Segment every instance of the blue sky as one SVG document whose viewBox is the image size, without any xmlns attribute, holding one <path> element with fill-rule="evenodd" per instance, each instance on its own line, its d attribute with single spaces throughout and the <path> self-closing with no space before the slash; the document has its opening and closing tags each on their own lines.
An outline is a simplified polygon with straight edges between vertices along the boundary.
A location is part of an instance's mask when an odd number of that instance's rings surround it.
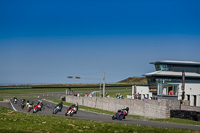
<svg viewBox="0 0 200 133">
<path fill-rule="evenodd" d="M 0 84 L 10 83 L 20 83 L 24 84 L 33 83 L 92 83 L 101 82 L 96 80 L 82 79 L 78 80 L 72 79 L 67 79 L 66 76 L 70 75 L 88 77 L 103 77 L 103 73 L 106 72 L 106 82 L 113 83 L 124 79 L 128 77 L 136 76 L 140 76 L 144 74 L 155 70 L 153 65 L 149 64 L 149 62 L 161 60 L 178 60 L 195 61 L 200 62 L 200 7 L 199 9 L 200 1 L 196 0 L 168 0 L 164 1 L 156 0 L 148 1 L 150 0 L 100 1 L 66 1 L 62 0 L 58 1 L 34 1 L 0 1 Z"/>
</svg>

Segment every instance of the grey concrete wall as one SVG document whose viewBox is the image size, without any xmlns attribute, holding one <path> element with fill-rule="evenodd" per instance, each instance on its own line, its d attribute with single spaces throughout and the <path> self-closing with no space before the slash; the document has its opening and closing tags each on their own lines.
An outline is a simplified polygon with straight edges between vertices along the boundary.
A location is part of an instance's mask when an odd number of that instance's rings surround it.
<svg viewBox="0 0 200 133">
<path fill-rule="evenodd" d="M 181 110 L 193 111 L 200 112 L 200 107 L 193 106 L 181 105 Z"/>
<path fill-rule="evenodd" d="M 77 103 L 80 105 L 82 105 L 90 107 L 97 108 L 101 109 L 115 112 L 119 109 L 127 107 L 129 107 L 129 114 L 143 116 L 151 118 L 169 118 L 170 116 L 170 110 L 173 109 L 180 109 L 180 102 L 178 101 L 172 101 L 164 99 L 154 100 L 145 100 L 131 99 L 127 99 L 105 98 L 87 97 L 82 97 L 66 96 L 66 102 L 73 103 L 79 102 Z"/>
</svg>

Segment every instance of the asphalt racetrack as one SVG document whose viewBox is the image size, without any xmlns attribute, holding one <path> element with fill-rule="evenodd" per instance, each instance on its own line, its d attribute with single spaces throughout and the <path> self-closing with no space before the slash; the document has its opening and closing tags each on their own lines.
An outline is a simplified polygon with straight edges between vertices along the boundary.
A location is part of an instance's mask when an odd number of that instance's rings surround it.
<svg viewBox="0 0 200 133">
<path fill-rule="evenodd" d="M 63 117 L 71 117 L 79 119 L 84 119 L 97 121 L 114 122 L 118 122 L 127 124 L 131 124 L 147 126 L 161 127 L 170 128 L 180 128 L 185 129 L 200 130 L 200 126 L 191 125 L 179 124 L 165 123 L 161 122 L 147 121 L 142 120 L 130 119 L 127 118 L 120 121 L 118 120 L 112 120 L 112 116 L 110 115 L 101 114 L 87 111 L 79 109 L 77 113 L 72 116 L 65 116 L 66 110 L 67 112 L 67 107 L 65 106 L 63 107 L 62 112 L 58 112 L 57 114 L 52 114 L 53 110 L 53 109 L 56 105 L 57 104 L 48 101 L 44 101 L 43 99 L 44 109 L 43 107 L 42 111 L 38 111 L 37 114 L 46 115 L 56 116 Z M 13 104 L 12 102 L 0 102 L 0 106 L 11 108 L 12 108 L 17 111 L 26 113 L 33 113 L 33 109 L 29 112 L 27 111 L 26 107 L 23 109 L 21 109 L 20 103 L 22 102 L 19 99 L 17 104 Z M 37 101 L 38 100 L 29 100 L 30 102 L 33 101 L 36 105 Z"/>
</svg>

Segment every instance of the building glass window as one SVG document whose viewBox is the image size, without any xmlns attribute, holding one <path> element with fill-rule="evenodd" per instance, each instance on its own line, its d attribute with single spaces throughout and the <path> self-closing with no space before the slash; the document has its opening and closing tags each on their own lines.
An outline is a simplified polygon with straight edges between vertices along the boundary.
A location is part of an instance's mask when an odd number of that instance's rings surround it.
<svg viewBox="0 0 200 133">
<path fill-rule="evenodd" d="M 178 85 L 172 84 L 173 85 L 167 84 L 159 84 L 158 87 L 159 85 L 158 90 L 159 88 L 158 93 L 158 95 L 165 95 L 172 96 L 176 95 L 177 97 L 178 93 L 178 89 L 179 89 Z"/>
<path fill-rule="evenodd" d="M 156 71 L 160 71 L 161 69 L 160 70 L 160 65 L 155 65 Z"/>
<path fill-rule="evenodd" d="M 169 70 L 169 66 L 167 65 L 155 65 L 156 71 L 168 71 Z"/>
<path fill-rule="evenodd" d="M 168 71 L 168 66 L 166 65 L 160 65 L 160 69 L 163 71 Z"/>
</svg>

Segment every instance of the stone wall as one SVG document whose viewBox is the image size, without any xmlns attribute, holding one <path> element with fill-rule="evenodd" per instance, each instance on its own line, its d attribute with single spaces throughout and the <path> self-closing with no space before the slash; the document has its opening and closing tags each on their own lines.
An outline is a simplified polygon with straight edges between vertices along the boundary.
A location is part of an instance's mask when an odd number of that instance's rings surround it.
<svg viewBox="0 0 200 133">
<path fill-rule="evenodd" d="M 200 107 L 193 106 L 181 105 L 181 110 L 192 111 L 200 112 Z"/>
<path fill-rule="evenodd" d="M 82 97 L 66 96 L 66 102 L 73 103 L 79 102 L 77 103 L 80 105 L 82 105 L 90 107 L 97 108 L 101 109 L 115 112 L 119 109 L 127 107 L 129 107 L 129 114 L 133 115 L 137 115 L 152 118 L 169 118 L 170 116 L 170 110 L 173 109 L 180 109 L 180 102 L 178 101 L 170 101 L 165 99 L 153 100 L 146 100 L 130 99 L 124 98 L 126 99 L 107 98 L 88 97 Z"/>
</svg>

